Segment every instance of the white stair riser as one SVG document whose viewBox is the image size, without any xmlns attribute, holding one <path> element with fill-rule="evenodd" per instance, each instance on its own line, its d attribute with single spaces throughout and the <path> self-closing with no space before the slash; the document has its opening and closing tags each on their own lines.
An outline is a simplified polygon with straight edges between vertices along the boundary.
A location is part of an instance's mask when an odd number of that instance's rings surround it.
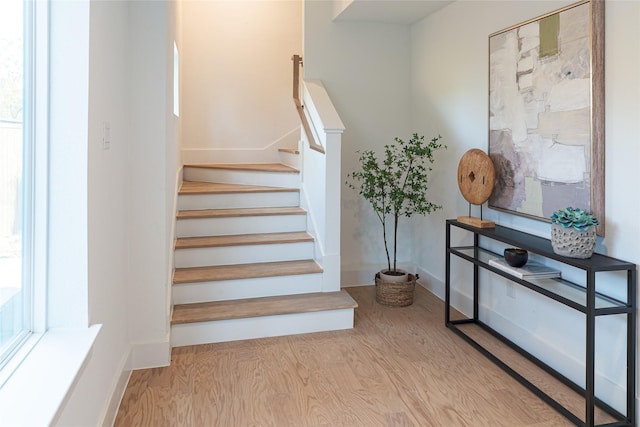
<svg viewBox="0 0 640 427">
<path fill-rule="evenodd" d="M 247 208 L 289 207 L 299 206 L 299 192 L 294 191 L 288 192 L 245 193 L 207 194 L 181 194 L 178 198 L 178 210 L 184 210 L 224 209 Z"/>
<path fill-rule="evenodd" d="M 266 233 L 287 232 L 302 231 L 306 230 L 306 215 L 273 215 L 271 216 L 243 217 L 209 218 L 187 219 L 180 219 L 177 221 L 176 228 L 177 237 L 191 237 L 224 235 Z"/>
<path fill-rule="evenodd" d="M 301 169 L 300 164 L 300 154 L 296 154 L 287 152 L 279 152 L 279 155 L 281 163 L 299 170 Z"/>
<path fill-rule="evenodd" d="M 287 243 L 277 244 L 232 246 L 199 248 L 179 249 L 175 250 L 175 268 L 182 268 L 206 266 L 227 265 L 231 265 L 251 263 L 312 259 L 314 248 L 313 242 L 298 242 L 294 243 Z"/>
<path fill-rule="evenodd" d="M 257 278 L 230 280 L 195 283 L 173 284 L 172 291 L 174 304 L 183 304 L 214 301 L 218 301 L 297 294 L 317 292 L 322 292 L 322 273 Z"/>
<path fill-rule="evenodd" d="M 237 319 L 187 324 L 171 325 L 171 346 L 176 347 L 201 344 L 290 335 L 335 330 L 349 329 L 353 328 L 354 309 L 345 309 L 262 317 Z"/>
<path fill-rule="evenodd" d="M 251 185 L 269 186 L 291 188 L 298 188 L 300 184 L 300 177 L 298 173 L 280 173 L 274 172 L 252 171 L 233 170 L 205 168 L 184 167 L 184 180 L 189 181 L 197 181 L 206 182 Z"/>
</svg>

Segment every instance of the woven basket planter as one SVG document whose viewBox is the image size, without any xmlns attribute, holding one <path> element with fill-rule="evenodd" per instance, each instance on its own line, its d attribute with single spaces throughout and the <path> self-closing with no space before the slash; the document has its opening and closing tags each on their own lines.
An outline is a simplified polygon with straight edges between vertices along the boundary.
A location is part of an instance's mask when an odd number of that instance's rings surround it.
<svg viewBox="0 0 640 427">
<path fill-rule="evenodd" d="M 417 275 L 409 274 L 409 280 L 405 282 L 399 282 L 397 283 L 384 281 L 380 279 L 380 275 L 376 274 L 375 278 L 376 294 L 376 302 L 383 305 L 401 307 L 410 305 L 413 303 L 415 286 L 417 278 Z"/>
</svg>

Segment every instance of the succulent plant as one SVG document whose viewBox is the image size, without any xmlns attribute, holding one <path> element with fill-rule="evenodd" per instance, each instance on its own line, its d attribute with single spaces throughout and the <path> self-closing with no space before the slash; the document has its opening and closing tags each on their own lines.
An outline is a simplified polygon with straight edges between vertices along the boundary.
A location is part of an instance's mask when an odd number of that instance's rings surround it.
<svg viewBox="0 0 640 427">
<path fill-rule="evenodd" d="M 569 207 L 555 211 L 551 216 L 551 222 L 565 227 L 572 227 L 577 230 L 582 231 L 587 229 L 592 226 L 595 226 L 599 224 L 598 218 L 584 209 Z"/>
</svg>

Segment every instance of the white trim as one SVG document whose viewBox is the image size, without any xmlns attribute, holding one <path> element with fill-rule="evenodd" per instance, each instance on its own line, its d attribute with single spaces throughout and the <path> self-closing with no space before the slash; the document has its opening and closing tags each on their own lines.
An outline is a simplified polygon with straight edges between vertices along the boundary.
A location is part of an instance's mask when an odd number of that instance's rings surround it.
<svg viewBox="0 0 640 427">
<path fill-rule="evenodd" d="M 133 345 L 131 350 L 130 367 L 132 370 L 169 366 L 171 358 L 171 348 L 169 338 L 169 334 L 167 334 L 166 340 L 158 342 L 140 343 Z"/>
<path fill-rule="evenodd" d="M 324 132 L 328 134 L 334 133 L 343 134 L 345 127 L 334 106 L 329 95 L 326 90 L 321 80 L 311 80 L 304 80 L 304 103 L 307 107 L 305 111 L 310 114 L 313 122 L 319 124 Z"/>
<path fill-rule="evenodd" d="M 229 319 L 225 320 L 182 324 L 172 325 L 172 347 L 262 338 L 347 329 L 353 329 L 354 308 L 340 309 L 311 312 L 286 314 L 251 318 Z"/>
<path fill-rule="evenodd" d="M 54 329 L 47 331 L 0 390 L 0 414 L 2 414 L 2 425 L 15 427 L 40 426 L 50 425 L 55 422 L 87 362 L 94 343 L 102 325 L 95 325 L 85 329 L 61 330 Z"/>
<path fill-rule="evenodd" d="M 42 337 L 42 334 L 29 334 L 27 337 L 22 339 L 23 342 L 16 347 L 13 354 L 10 354 L 5 364 L 0 369 L 0 390 L 12 375 L 19 367 L 23 361 L 37 344 Z"/>
<path fill-rule="evenodd" d="M 171 245 L 169 251 L 169 257 L 167 265 L 166 307 L 166 320 L 165 327 L 170 335 L 171 325 L 171 320 L 173 309 L 173 303 L 172 299 L 173 289 L 173 278 L 175 267 L 175 246 L 177 238 L 177 233 L 178 227 L 177 220 L 177 216 L 179 209 L 178 205 L 179 195 L 179 191 L 184 180 L 184 168 L 181 164 L 176 172 L 173 195 L 173 215 L 171 220 L 170 231 Z"/>
<path fill-rule="evenodd" d="M 370 265 L 365 265 L 357 267 L 343 267 L 341 271 L 341 288 L 352 287 L 374 285 L 374 282 L 376 273 L 383 269 L 386 269 L 386 262 L 382 264 Z M 422 278 L 422 273 L 416 269 L 415 265 L 408 263 L 403 263 L 398 263 L 398 268 L 405 270 L 411 273 L 418 272 Z"/>
<path fill-rule="evenodd" d="M 38 342 L 46 328 L 47 263 L 48 219 L 48 108 L 49 104 L 48 75 L 48 39 L 49 35 L 48 22 L 48 2 L 24 2 L 24 67 L 25 71 L 23 104 L 24 112 L 22 127 L 23 131 L 23 155 L 25 159 L 23 173 L 24 180 L 22 193 L 23 205 L 22 216 L 23 220 L 22 241 L 23 248 L 22 273 L 23 310 L 25 319 L 24 330 L 7 353 L 8 358 L 0 360 L 0 388 Z"/>
<path fill-rule="evenodd" d="M 442 300 L 444 301 L 445 297 L 445 286 L 443 281 L 435 277 L 425 270 L 419 267 L 416 267 L 415 270 L 418 274 L 420 278 L 418 281 L 419 284 Z"/>
<path fill-rule="evenodd" d="M 110 390 L 109 396 L 111 396 L 108 404 L 105 408 L 103 415 L 100 419 L 103 419 L 102 426 L 105 427 L 110 427 L 114 425 L 118 410 L 125 392 L 132 372 L 130 368 L 131 364 L 131 348 L 122 360 L 119 369 L 120 375 L 114 379 L 114 382 Z"/>
<path fill-rule="evenodd" d="M 262 147 L 250 147 L 246 148 L 226 147 L 200 148 L 182 148 L 181 153 L 184 164 L 195 163 L 267 163 L 279 162 L 280 158 L 278 148 L 297 148 L 299 143 L 300 127 L 298 126 L 285 134 L 276 140 Z"/>
<path fill-rule="evenodd" d="M 34 234 L 36 238 L 33 250 L 35 262 L 33 273 L 33 278 L 35 285 L 33 300 L 34 310 L 32 320 L 33 331 L 42 333 L 46 330 L 48 273 L 49 199 L 49 83 L 49 2 L 35 2 L 34 24 L 35 34 L 35 60 L 34 79 L 37 102 L 35 102 L 34 119 L 35 166 L 34 175 L 35 195 Z"/>
</svg>

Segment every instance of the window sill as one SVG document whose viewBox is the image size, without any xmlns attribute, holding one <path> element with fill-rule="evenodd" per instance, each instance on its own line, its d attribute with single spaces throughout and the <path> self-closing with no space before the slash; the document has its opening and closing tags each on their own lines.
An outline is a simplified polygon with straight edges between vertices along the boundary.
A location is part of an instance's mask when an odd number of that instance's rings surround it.
<svg viewBox="0 0 640 427">
<path fill-rule="evenodd" d="M 86 329 L 60 330 L 50 330 L 45 333 L 0 389 L 0 412 L 3 426 L 39 426 L 50 425 L 56 418 L 69 393 L 72 389 L 87 360 L 102 325 L 95 325 Z"/>
</svg>

